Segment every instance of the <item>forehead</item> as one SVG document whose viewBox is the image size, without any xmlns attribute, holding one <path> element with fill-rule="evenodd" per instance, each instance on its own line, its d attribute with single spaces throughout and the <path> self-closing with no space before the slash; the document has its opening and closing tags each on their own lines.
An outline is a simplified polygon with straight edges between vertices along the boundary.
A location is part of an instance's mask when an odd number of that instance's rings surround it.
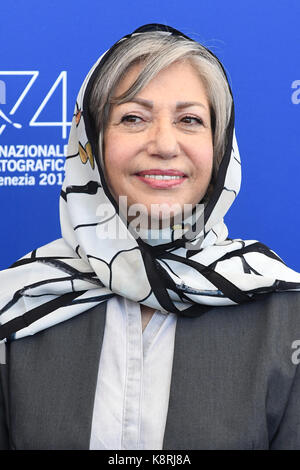
<svg viewBox="0 0 300 470">
<path fill-rule="evenodd" d="M 163 92 L 173 92 L 183 94 L 185 99 L 188 100 L 188 96 L 195 98 L 195 95 L 201 95 L 201 97 L 207 97 L 205 86 L 196 68 L 190 63 L 186 61 L 176 61 L 158 72 L 139 92 L 137 95 L 142 95 L 148 92 L 158 91 L 159 89 Z M 142 63 L 133 65 L 128 69 L 118 84 L 114 91 L 114 96 L 119 96 L 128 90 L 138 77 L 144 68 L 146 66 Z"/>
</svg>

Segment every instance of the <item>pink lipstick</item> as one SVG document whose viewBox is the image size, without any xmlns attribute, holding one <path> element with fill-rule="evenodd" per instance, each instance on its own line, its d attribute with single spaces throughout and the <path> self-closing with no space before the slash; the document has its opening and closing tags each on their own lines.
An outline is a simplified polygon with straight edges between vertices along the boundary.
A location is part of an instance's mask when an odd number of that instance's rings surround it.
<svg viewBox="0 0 300 470">
<path fill-rule="evenodd" d="M 173 169 L 164 170 L 158 169 L 151 169 L 149 170 L 144 170 L 139 172 L 135 175 L 144 183 L 154 188 L 159 189 L 167 189 L 182 184 L 187 178 L 186 174 L 180 171 Z"/>
</svg>

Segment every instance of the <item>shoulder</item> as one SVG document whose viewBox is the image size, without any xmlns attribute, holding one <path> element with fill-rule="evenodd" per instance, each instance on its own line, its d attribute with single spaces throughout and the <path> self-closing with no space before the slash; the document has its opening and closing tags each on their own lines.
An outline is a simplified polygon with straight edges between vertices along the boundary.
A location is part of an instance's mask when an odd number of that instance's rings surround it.
<svg viewBox="0 0 300 470">
<path fill-rule="evenodd" d="M 26 381 L 30 380 L 31 375 L 36 373 L 39 369 L 39 376 L 47 376 L 51 375 L 51 371 L 64 374 L 66 369 L 72 369 L 73 373 L 77 368 L 85 369 L 85 362 L 91 357 L 97 356 L 99 348 L 101 347 L 104 331 L 106 307 L 105 302 L 92 308 L 70 319 L 52 326 L 35 334 L 15 340 L 8 341 L 6 347 L 6 360 L 10 373 L 11 380 Z"/>
<path fill-rule="evenodd" d="M 233 364 L 240 369 L 241 365 L 252 364 L 251 368 L 256 364 L 263 368 L 267 374 L 274 368 L 288 371 L 293 377 L 295 370 L 292 361 L 295 345 L 300 344 L 300 292 L 287 292 L 263 294 L 255 300 L 240 305 L 212 307 L 205 313 L 194 318 L 179 317 L 177 324 L 176 341 L 179 348 L 183 343 L 185 348 L 191 349 L 190 354 L 206 358 L 216 356 L 219 362 L 226 364 Z"/>
<path fill-rule="evenodd" d="M 286 292 L 275 292 L 257 295 L 255 299 L 242 304 L 235 305 L 211 307 L 203 314 L 197 315 L 191 319 L 188 319 L 187 323 L 192 323 L 195 327 L 199 326 L 214 327 L 217 325 L 225 329 L 236 330 L 248 328 L 248 331 L 263 327 L 269 329 L 281 327 L 286 330 L 288 329 L 293 330 L 294 327 L 300 327 L 300 292 L 294 291 L 288 291 Z"/>
</svg>

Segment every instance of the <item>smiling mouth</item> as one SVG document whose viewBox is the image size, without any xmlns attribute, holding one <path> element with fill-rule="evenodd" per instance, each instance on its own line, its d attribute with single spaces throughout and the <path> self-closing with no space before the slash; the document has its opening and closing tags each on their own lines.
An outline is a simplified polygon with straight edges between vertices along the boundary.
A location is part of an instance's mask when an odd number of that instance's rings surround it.
<svg viewBox="0 0 300 470">
<path fill-rule="evenodd" d="M 153 169 L 149 170 L 144 170 L 135 174 L 135 175 L 139 180 L 155 189 L 167 189 L 172 187 L 181 185 L 187 178 L 186 174 L 180 171 L 172 169 L 168 170 Z"/>
</svg>

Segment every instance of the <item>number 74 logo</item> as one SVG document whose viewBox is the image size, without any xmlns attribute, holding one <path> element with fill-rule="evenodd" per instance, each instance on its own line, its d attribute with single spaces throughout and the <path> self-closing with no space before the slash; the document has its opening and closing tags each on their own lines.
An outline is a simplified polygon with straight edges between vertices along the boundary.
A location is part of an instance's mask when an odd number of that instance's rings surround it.
<svg viewBox="0 0 300 470">
<path fill-rule="evenodd" d="M 62 71 L 59 75 L 46 95 L 30 121 L 28 126 L 58 126 L 62 128 L 62 138 L 67 139 L 67 130 L 68 126 L 71 126 L 71 122 L 67 122 L 67 71 Z M 13 116 L 19 107 L 36 80 L 39 74 L 39 71 L 0 71 L 0 76 L 22 75 L 31 77 L 28 83 L 9 112 L 9 117 L 0 109 L 0 134 L 2 134 L 8 124 L 12 125 L 17 128 L 22 128 L 21 124 L 13 122 Z M 38 118 L 51 97 L 61 83 L 62 95 L 61 122 L 53 122 L 37 121 Z M 6 103 L 6 90 L 5 81 L 0 80 L 0 105 Z M 2 124 L 1 121 L 6 121 Z"/>
</svg>

